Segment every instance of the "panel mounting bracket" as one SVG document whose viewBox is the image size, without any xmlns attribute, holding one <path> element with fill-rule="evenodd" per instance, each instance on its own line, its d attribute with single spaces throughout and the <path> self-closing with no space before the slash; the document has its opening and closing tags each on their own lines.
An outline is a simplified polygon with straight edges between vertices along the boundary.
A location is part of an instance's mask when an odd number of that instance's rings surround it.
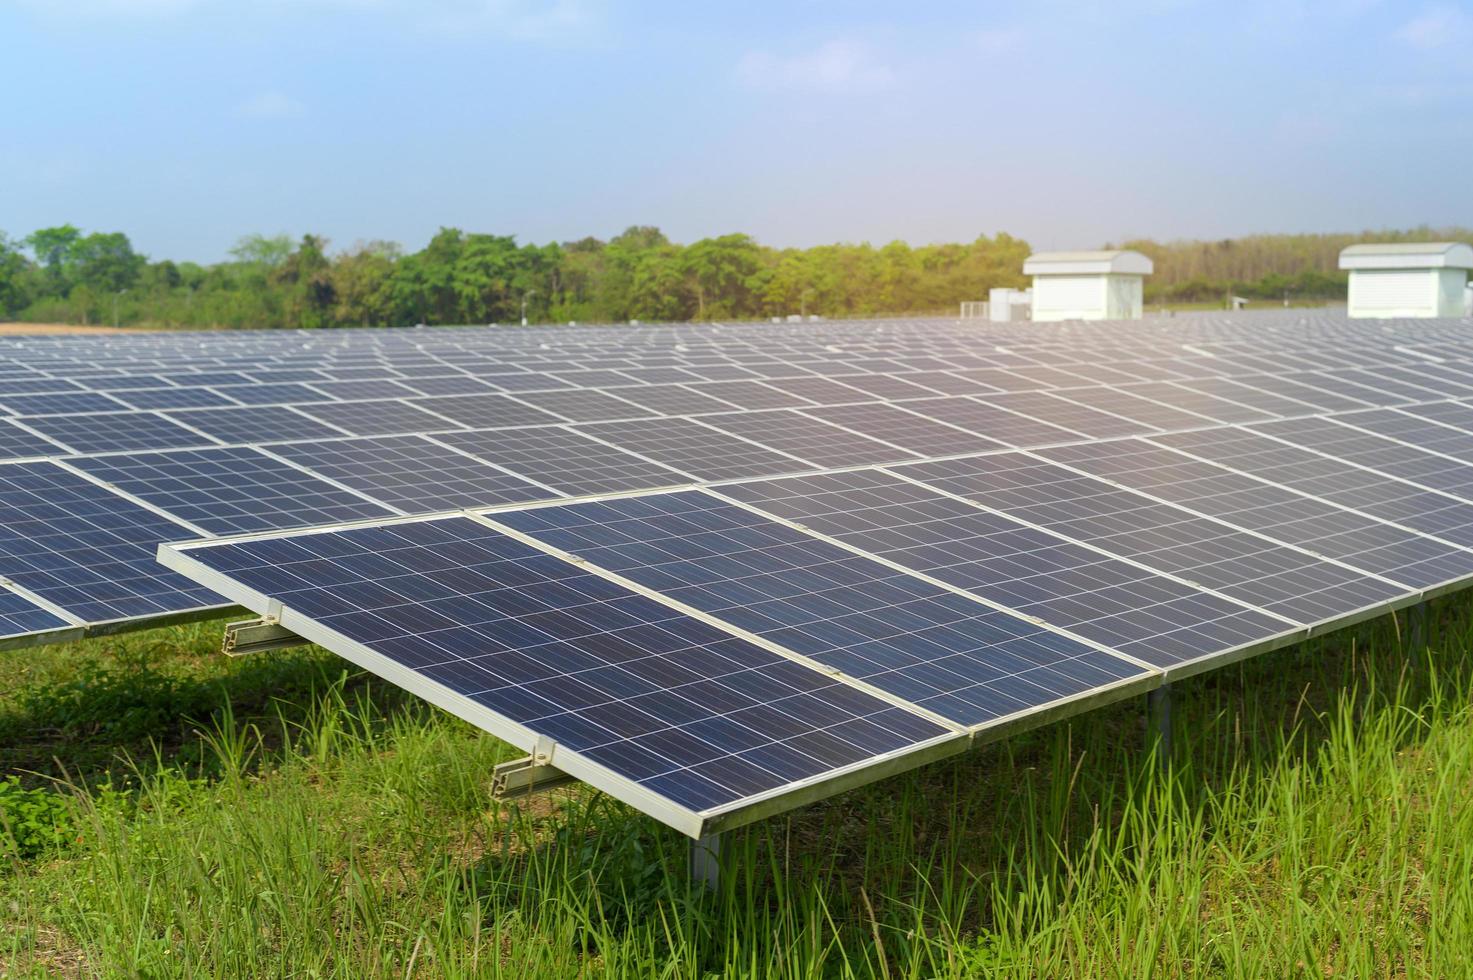
<svg viewBox="0 0 1473 980">
<path fill-rule="evenodd" d="M 551 740 L 541 737 L 532 755 L 498 764 L 493 768 L 492 791 L 493 798 L 500 800 L 518 799 L 574 782 L 576 778 L 552 765 L 550 761 L 554 747 Z"/>
<path fill-rule="evenodd" d="M 282 626 L 272 616 L 258 619 L 228 623 L 225 628 L 222 644 L 222 652 L 228 656 L 239 656 L 279 649 L 307 645 L 311 642 Z"/>
</svg>

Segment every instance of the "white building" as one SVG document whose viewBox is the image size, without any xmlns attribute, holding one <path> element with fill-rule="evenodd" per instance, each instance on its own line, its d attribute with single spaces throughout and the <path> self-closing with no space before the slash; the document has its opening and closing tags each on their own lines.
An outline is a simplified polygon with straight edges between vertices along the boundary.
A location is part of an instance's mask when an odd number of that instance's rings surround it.
<svg viewBox="0 0 1473 980">
<path fill-rule="evenodd" d="M 1032 301 L 1032 318 L 1036 321 L 1122 319 L 1138 319 L 1142 316 L 1143 294 L 1143 277 L 1153 272 L 1153 263 L 1146 255 L 1130 250 L 1036 253 L 1026 260 L 1023 268 L 1024 274 L 1033 276 Z"/>
<path fill-rule="evenodd" d="M 988 311 L 989 319 L 994 322 L 1024 321 L 1030 318 L 1031 290 L 1022 290 L 1004 287 L 994 287 L 989 291 Z"/>
<path fill-rule="evenodd" d="M 1348 313 L 1350 317 L 1372 318 L 1402 318 L 1459 317 L 1464 315 L 1468 270 L 1473 268 L 1473 247 L 1463 243 L 1430 243 L 1365 244 L 1347 247 L 1340 253 L 1339 268 L 1349 271 Z"/>
</svg>

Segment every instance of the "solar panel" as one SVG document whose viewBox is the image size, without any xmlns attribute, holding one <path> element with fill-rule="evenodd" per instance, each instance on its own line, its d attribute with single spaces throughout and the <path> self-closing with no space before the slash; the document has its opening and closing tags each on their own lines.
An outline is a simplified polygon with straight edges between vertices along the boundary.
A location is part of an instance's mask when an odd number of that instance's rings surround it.
<svg viewBox="0 0 1473 980">
<path fill-rule="evenodd" d="M 686 386 L 677 384 L 653 384 L 619 389 L 619 397 L 661 415 L 692 415 L 731 412 L 736 406 Z"/>
<path fill-rule="evenodd" d="M 198 408 L 229 406 L 237 403 L 223 395 L 208 388 L 192 388 L 175 387 L 171 388 L 143 389 L 116 392 L 115 398 L 133 408 L 146 410 L 153 409 Z"/>
<path fill-rule="evenodd" d="M 365 401 L 303 405 L 298 409 L 305 414 L 355 435 L 382 435 L 405 434 L 457 428 L 461 427 L 458 423 L 421 409 L 421 403 L 391 400 Z"/>
<path fill-rule="evenodd" d="M 473 428 L 493 428 L 545 424 L 561 421 L 557 416 L 501 394 L 434 397 L 422 399 L 417 403 L 421 408 Z"/>
<path fill-rule="evenodd" d="M 539 738 L 555 740 L 552 761 L 559 767 L 614 790 L 645 811 L 697 834 L 705 815 L 849 770 L 961 740 L 958 733 L 795 661 L 462 517 L 192 548 L 181 555 L 217 575 L 244 600 L 259 594 L 283 604 L 282 621 L 331 643 L 361 664 L 530 750 Z"/>
<path fill-rule="evenodd" d="M 712 397 L 734 406 L 745 409 L 762 409 L 813 405 L 814 403 L 756 381 L 735 380 L 691 384 L 691 388 L 698 393 Z"/>
<path fill-rule="evenodd" d="M 0 459 L 18 459 L 30 457 L 55 455 L 67 451 L 60 446 L 8 420 L 0 419 Z"/>
<path fill-rule="evenodd" d="M 702 419 L 707 424 L 820 467 L 852 466 L 916 458 L 918 454 L 793 410 L 774 410 L 709 416 Z"/>
<path fill-rule="evenodd" d="M 1041 456 L 1117 482 L 1199 513 L 1307 550 L 1417 589 L 1432 588 L 1473 574 L 1473 552 L 1410 532 L 1334 506 L 1137 439 L 1101 444 L 1041 449 Z"/>
<path fill-rule="evenodd" d="M 1013 446 L 1022 447 L 1076 441 L 1080 435 L 1069 430 L 1010 411 L 997 405 L 966 397 L 951 397 L 907 402 L 906 408 L 940 421 Z"/>
<path fill-rule="evenodd" d="M 1075 698 L 1147 674 L 1140 665 L 955 594 L 700 492 L 679 492 L 498 514 L 497 520 L 598 568 L 610 570 L 677 601 L 960 724 L 980 727 L 1021 711 Z"/>
<path fill-rule="evenodd" d="M 864 551 L 970 591 L 996 603 L 1161 667 L 1176 665 L 1299 633 L 1290 623 L 1114 557 L 966 503 L 882 471 L 857 471 L 731 485 L 720 493 Z"/>
<path fill-rule="evenodd" d="M 424 391 L 422 382 L 414 381 L 403 383 L 386 379 L 368 379 L 313 382 L 311 388 L 339 400 L 352 401 L 411 397 L 421 394 L 458 394 L 462 391 Z M 487 392 L 491 391 L 488 387 L 477 383 L 477 390 Z M 437 379 L 442 380 L 462 380 L 458 379 Z M 345 372 L 334 372 L 339 375 Z"/>
<path fill-rule="evenodd" d="M 1214 521 L 1029 456 L 1013 453 L 910 465 L 895 471 L 966 499 L 975 500 L 1006 515 L 1222 593 L 1248 605 L 1307 624 L 1348 616 L 1362 609 L 1408 597 L 1411 591 Z"/>
<path fill-rule="evenodd" d="M 846 428 L 867 437 L 883 441 L 921 456 L 941 456 L 967 454 L 1002 448 L 1005 444 L 906 410 L 898 405 L 872 403 L 850 406 L 820 407 L 804 410 L 803 414 Z"/>
<path fill-rule="evenodd" d="M 78 453 L 88 453 L 193 447 L 213 445 L 210 437 L 175 423 L 171 418 L 149 412 L 124 412 L 94 415 L 71 415 L 34 417 L 23 420 L 26 426 Z"/>
<path fill-rule="evenodd" d="M 276 384 L 251 384 L 236 386 L 229 391 L 229 397 L 246 405 L 275 405 L 293 403 L 307 403 L 329 401 L 330 396 L 305 385 L 296 383 L 280 383 Z"/>
<path fill-rule="evenodd" d="M 683 653 L 707 663 L 720 643 L 748 645 L 849 695 L 934 723 L 947 735 L 927 749 L 892 749 L 839 718 L 825 719 L 820 731 L 783 734 L 764 714 L 759 732 L 780 740 L 802 738 L 810 750 L 754 763 L 781 785 L 686 740 L 661 772 L 675 780 L 667 790 L 637 782 L 653 776 L 643 730 L 608 750 L 624 775 L 574 752 L 576 773 L 691 830 L 717 814 L 771 812 L 774 800 L 807 798 L 931 753 L 965 724 L 998 733 L 1413 601 L 1469 575 L 1473 410 L 1447 397 L 1473 395 L 1473 352 L 1461 324 L 1348 321 L 1319 311 L 1052 325 L 901 321 L 0 338 L 0 450 L 63 461 L 51 479 L 83 481 L 35 495 L 61 511 L 0 520 L 18 538 L 18 561 L 0 546 L 0 646 L 197 615 L 226 601 L 213 592 L 156 600 L 180 584 L 141 581 L 142 567 L 86 553 L 122 532 L 136 557 L 163 541 L 262 527 L 222 549 L 279 539 L 332 541 L 352 531 L 300 532 L 303 522 L 374 520 L 374 532 L 409 522 L 385 514 L 491 508 L 532 562 L 574 543 L 580 554 L 549 559 L 720 637 Z M 397 636 L 384 653 L 326 629 L 305 611 L 303 627 L 530 749 L 537 738 L 567 753 L 586 723 L 608 728 L 643 715 L 571 701 L 548 732 L 479 702 L 393 658 L 411 648 Z M 425 589 L 425 576 L 460 572 L 479 563 L 465 540 L 422 542 L 421 564 L 395 574 L 406 600 L 390 604 L 415 641 L 445 639 L 458 664 L 494 653 L 432 617 L 458 610 L 453 597 Z M 376 558 L 355 552 L 293 563 L 290 587 L 378 610 Z M 82 585 L 64 601 L 3 584 L 13 566 L 48 586 Z M 528 685 L 553 679 L 509 676 L 507 712 L 538 705 Z M 221 571 L 190 567 L 269 614 L 271 604 Z M 530 622 L 523 592 L 498 591 L 502 619 Z M 722 717 L 721 738 L 750 737 L 727 726 L 718 686 L 691 702 Z M 827 741 L 830 720 L 868 753 L 860 761 Z M 582 606 L 558 589 L 536 616 Z M 554 502 L 558 495 L 638 495 L 594 504 Z M 399 547 L 392 538 L 363 538 L 366 551 Z M 56 541 L 68 557 L 58 559 L 32 537 Z M 550 689 L 574 699 L 583 689 L 560 681 Z"/>
<path fill-rule="evenodd" d="M 559 496 L 556 491 L 530 482 L 428 439 L 415 436 L 389 436 L 372 438 L 284 444 L 273 447 L 272 452 L 321 475 L 408 514 L 425 513 L 507 503 L 524 502 Z M 501 430 L 508 434 L 526 430 Z"/>
<path fill-rule="evenodd" d="M 12 395 L 0 396 L 0 404 L 14 414 L 32 416 L 65 415 L 119 411 L 129 407 L 124 403 L 105 394 L 89 392 L 69 392 L 54 394 Z"/>
<path fill-rule="evenodd" d="M 245 406 L 230 408 L 170 411 L 167 418 L 181 422 L 226 444 L 255 443 L 266 444 L 283 441 L 324 438 L 349 434 L 336 427 L 325 424 L 284 406 Z M 164 446 L 152 445 L 135 448 L 169 448 Z M 202 444 L 207 440 L 197 439 L 193 444 Z"/>
<path fill-rule="evenodd" d="M 1418 484 L 1453 494 L 1467 500 L 1473 500 L 1473 465 L 1447 455 L 1416 447 L 1387 436 L 1378 435 L 1343 423 L 1339 418 L 1309 418 L 1261 424 L 1248 430 L 1260 433 L 1383 473 L 1408 479 Z"/>
<path fill-rule="evenodd" d="M 712 426 L 717 416 L 698 421 L 675 418 L 656 420 L 634 420 L 578 426 L 580 431 L 701 480 L 723 480 L 792 472 L 812 468 L 808 463 L 791 456 L 737 437 Z"/>
<path fill-rule="evenodd" d="M 1473 504 L 1391 476 L 1279 442 L 1264 435 L 1241 429 L 1219 429 L 1155 437 L 1152 441 L 1245 472 L 1259 478 L 1466 546 L 1473 545 Z"/>
<path fill-rule="evenodd" d="M 1138 434 L 1149 430 L 1148 426 L 1125 417 L 1109 414 L 1069 400 L 1058 398 L 1047 392 L 1037 391 L 978 396 L 980 400 L 1035 419 L 1042 420 L 1092 438 L 1108 438 L 1124 435 Z"/>
<path fill-rule="evenodd" d="M 126 455 L 110 455 L 72 460 L 69 464 L 104 482 L 210 532 L 220 534 L 349 522 L 390 516 L 392 512 L 356 494 L 312 476 L 254 449 L 239 447 L 218 448 Z"/>
<path fill-rule="evenodd" d="M 68 636 L 73 632 L 73 624 L 29 599 L 10 590 L 0 589 L 0 647 L 17 646 L 19 642 L 42 640 L 53 641 L 58 638 L 47 635 L 67 630 Z"/>
<path fill-rule="evenodd" d="M 436 440 L 567 495 L 576 496 L 671 486 L 689 482 L 691 477 L 651 460 L 642 458 L 584 435 L 559 427 L 534 427 L 529 428 L 440 433 Z"/>
<path fill-rule="evenodd" d="M 225 606 L 225 601 L 204 587 L 156 563 L 155 550 L 159 542 L 197 539 L 198 533 L 127 500 L 51 462 L 0 464 L 0 558 L 6 578 L 85 622 L 100 622 Z"/>
</svg>

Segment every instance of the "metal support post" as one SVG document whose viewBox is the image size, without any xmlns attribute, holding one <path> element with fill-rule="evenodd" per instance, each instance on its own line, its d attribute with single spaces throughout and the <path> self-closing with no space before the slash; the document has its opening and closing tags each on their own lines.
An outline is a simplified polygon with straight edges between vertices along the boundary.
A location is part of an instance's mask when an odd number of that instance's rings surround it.
<svg viewBox="0 0 1473 980">
<path fill-rule="evenodd" d="M 1419 653 L 1426 647 L 1429 641 L 1428 632 L 1428 622 L 1429 614 L 1428 601 L 1424 600 L 1407 609 L 1405 635 L 1406 639 L 1404 647 L 1408 652 Z"/>
<path fill-rule="evenodd" d="M 1164 684 L 1148 692 L 1147 699 L 1149 736 L 1156 748 L 1158 761 L 1163 768 L 1168 765 L 1171 752 L 1172 694 L 1171 684 Z"/>
<path fill-rule="evenodd" d="M 703 885 L 708 889 L 714 891 L 719 887 L 720 863 L 720 833 L 715 833 L 690 841 L 689 860 L 689 870 L 692 881 Z"/>
</svg>

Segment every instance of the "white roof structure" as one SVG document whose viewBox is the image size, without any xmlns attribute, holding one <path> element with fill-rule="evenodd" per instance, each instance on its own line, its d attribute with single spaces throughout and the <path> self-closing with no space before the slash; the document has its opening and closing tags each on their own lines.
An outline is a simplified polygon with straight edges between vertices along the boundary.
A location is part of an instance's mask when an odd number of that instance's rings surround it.
<svg viewBox="0 0 1473 980">
<path fill-rule="evenodd" d="M 1131 250 L 1100 250 L 1096 251 L 1068 251 L 1035 253 L 1025 260 L 1023 271 L 1025 275 L 1099 275 L 1106 274 L 1147 275 L 1153 273 L 1153 264 L 1150 258 L 1141 253 Z"/>
<path fill-rule="evenodd" d="M 1384 269 L 1431 269 L 1436 268 L 1473 269 L 1473 246 L 1458 242 L 1432 242 L 1428 243 L 1402 243 L 1364 244 L 1349 246 L 1340 252 L 1339 267 L 1345 270 Z"/>
</svg>

